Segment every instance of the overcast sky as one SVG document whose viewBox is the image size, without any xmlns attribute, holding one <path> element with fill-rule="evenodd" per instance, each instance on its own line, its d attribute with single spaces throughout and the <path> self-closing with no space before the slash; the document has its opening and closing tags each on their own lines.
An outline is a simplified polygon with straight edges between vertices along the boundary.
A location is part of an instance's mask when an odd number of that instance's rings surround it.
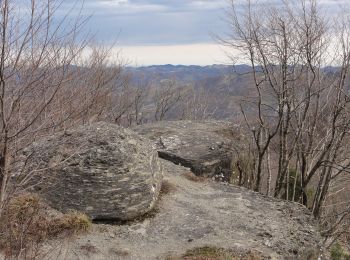
<svg viewBox="0 0 350 260">
<path fill-rule="evenodd" d="M 166 64 L 198 64 L 202 65 L 227 62 L 225 55 L 220 46 L 216 44 L 212 37 L 213 33 L 224 35 L 227 30 L 223 20 L 224 10 L 227 6 L 227 0 L 85 0 L 84 14 L 93 14 L 88 24 L 89 29 L 96 33 L 96 38 L 108 44 L 117 40 L 119 46 L 122 50 L 123 56 L 129 60 L 135 65 Z M 346 4 L 349 0 L 318 0 L 330 8 L 342 2 Z M 267 4 L 275 4 L 280 0 L 259 0 Z"/>
</svg>

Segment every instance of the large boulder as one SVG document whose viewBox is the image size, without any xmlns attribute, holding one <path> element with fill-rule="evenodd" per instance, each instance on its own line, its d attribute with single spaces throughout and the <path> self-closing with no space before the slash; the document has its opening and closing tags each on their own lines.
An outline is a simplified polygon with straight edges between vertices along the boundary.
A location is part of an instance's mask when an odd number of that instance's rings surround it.
<svg viewBox="0 0 350 260">
<path fill-rule="evenodd" d="M 113 124 L 103 123 L 97 123 L 80 127 L 57 134 L 51 137 L 33 144 L 24 151 L 21 168 L 26 161 L 26 157 L 30 157 L 25 168 L 26 174 L 35 173 L 31 178 L 30 185 L 36 184 L 32 189 L 41 194 L 53 208 L 65 212 L 71 210 L 84 212 L 95 220 L 130 220 L 148 212 L 153 208 L 159 194 L 162 178 L 162 172 L 158 157 L 150 142 L 132 131 Z"/>
<path fill-rule="evenodd" d="M 156 146 L 158 151 L 159 157 L 172 162 L 176 164 L 188 167 L 197 175 L 203 175 L 209 177 L 213 177 L 227 182 L 232 172 L 232 160 L 235 149 L 234 147 L 240 137 L 236 126 L 230 122 L 222 121 L 205 121 L 201 122 L 189 121 L 164 121 L 135 127 L 132 129 L 141 135 L 149 138 Z"/>
</svg>

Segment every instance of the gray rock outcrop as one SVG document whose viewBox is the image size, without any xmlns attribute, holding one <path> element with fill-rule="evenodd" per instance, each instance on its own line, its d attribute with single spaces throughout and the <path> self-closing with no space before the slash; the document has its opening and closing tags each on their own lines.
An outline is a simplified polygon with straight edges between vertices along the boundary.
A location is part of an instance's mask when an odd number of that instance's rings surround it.
<svg viewBox="0 0 350 260">
<path fill-rule="evenodd" d="M 205 182 L 198 182 L 190 181 L 184 176 L 190 169 L 175 165 L 170 162 L 163 161 L 165 182 L 174 188 L 169 194 L 163 195 L 157 206 L 157 213 L 151 218 L 125 225 L 103 225 L 95 226 L 96 231 L 75 240 L 70 255 L 65 255 L 66 259 L 74 259 L 78 256 L 83 259 L 99 260 L 112 259 L 140 259 L 144 260 L 163 259 L 186 259 L 181 257 L 186 251 L 205 247 L 222 248 L 232 253 L 236 258 L 196 258 L 192 259 L 284 259 L 296 260 L 317 259 L 320 253 L 321 239 L 318 229 L 317 223 L 306 208 L 298 204 L 272 198 L 235 186 L 209 180 Z M 254 253 L 255 257 L 242 257 L 250 252 Z M 95 248 L 94 252 L 89 251 L 85 248 Z"/>
<path fill-rule="evenodd" d="M 162 171 L 157 154 L 148 140 L 127 129 L 112 124 L 102 123 L 98 123 L 84 126 L 57 134 L 49 138 L 35 143 L 24 151 L 22 165 L 25 161 L 25 157 L 30 156 L 29 164 L 25 167 L 25 172 L 37 173 L 30 180 L 30 184 L 35 184 L 34 190 L 42 195 L 53 208 L 65 212 L 71 210 L 77 210 L 85 213 L 95 220 L 108 220 L 112 219 L 129 220 L 146 213 L 153 208 L 159 194 L 162 178 Z"/>
<path fill-rule="evenodd" d="M 229 122 L 219 121 L 206 121 L 202 122 L 184 121 L 167 121 L 165 122 L 159 122 L 135 127 L 133 130 L 142 135 L 152 140 L 156 146 L 158 151 L 159 157 L 177 164 L 190 168 L 197 175 L 202 175 L 210 177 L 214 176 L 226 182 L 231 174 L 231 165 L 233 154 L 233 149 L 234 141 L 239 138 L 239 134 L 235 132 L 235 126 Z"/>
</svg>

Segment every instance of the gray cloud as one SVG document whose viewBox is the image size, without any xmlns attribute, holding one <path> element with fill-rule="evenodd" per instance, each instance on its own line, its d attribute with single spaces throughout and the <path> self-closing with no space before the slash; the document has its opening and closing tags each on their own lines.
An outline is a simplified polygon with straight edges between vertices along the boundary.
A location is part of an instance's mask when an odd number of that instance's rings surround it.
<svg viewBox="0 0 350 260">
<path fill-rule="evenodd" d="M 227 0 L 85 0 L 85 14 L 94 14 L 87 26 L 93 31 L 96 31 L 98 39 L 106 41 L 114 41 L 118 38 L 120 44 L 129 46 L 136 45 L 167 45 L 212 42 L 211 33 L 215 33 L 222 35 L 226 30 L 226 26 L 222 19 Z M 320 4 L 327 8 L 332 8 L 340 4 L 348 3 L 349 0 L 319 0 Z M 281 0 L 258 0 L 259 3 L 264 5 L 281 3 Z M 247 0 L 236 0 L 238 4 L 243 5 Z"/>
<path fill-rule="evenodd" d="M 162 45 L 187 44 L 205 42 L 212 42 L 211 33 L 221 31 L 224 26 L 221 16 L 223 13 L 223 8 L 226 0 L 208 1 L 210 0 L 85 0 L 85 14 L 94 14 L 88 24 L 92 31 L 97 31 L 97 37 L 102 40 L 107 41 L 113 41 L 117 38 L 121 45 Z"/>
</svg>

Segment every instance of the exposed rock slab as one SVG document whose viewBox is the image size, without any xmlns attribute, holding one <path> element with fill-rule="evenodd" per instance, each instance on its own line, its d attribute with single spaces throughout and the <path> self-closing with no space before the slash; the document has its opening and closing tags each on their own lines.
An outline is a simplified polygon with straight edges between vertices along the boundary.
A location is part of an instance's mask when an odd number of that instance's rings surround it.
<svg viewBox="0 0 350 260">
<path fill-rule="evenodd" d="M 154 217 L 126 225 L 95 225 L 92 233 L 76 240 L 65 257 L 72 259 L 100 259 L 166 259 L 173 256 L 180 256 L 190 249 L 207 246 L 222 248 L 235 252 L 239 256 L 248 252 L 255 252 L 262 257 L 253 259 L 318 259 L 320 235 L 317 230 L 317 224 L 307 209 L 301 205 L 267 197 L 239 187 L 211 181 L 203 182 L 192 182 L 182 176 L 189 170 L 175 165 L 169 162 L 164 162 L 165 176 L 166 181 L 175 187 L 174 191 L 162 197 L 159 203 L 157 213 Z"/>
<path fill-rule="evenodd" d="M 27 155 L 31 158 L 26 168 L 27 173 L 34 171 L 38 173 L 32 178 L 31 183 L 36 183 L 34 190 L 42 195 L 52 207 L 63 212 L 74 210 L 85 212 L 93 219 L 114 219 L 129 220 L 144 214 L 153 208 L 159 193 L 162 177 L 162 171 L 157 154 L 148 140 L 127 129 L 112 124 L 102 123 L 97 123 L 91 125 L 79 127 L 56 135 L 36 143 L 24 151 L 22 163 L 24 163 Z"/>
<path fill-rule="evenodd" d="M 154 142 L 158 150 L 159 157 L 172 162 L 178 164 L 188 167 L 197 175 L 216 176 L 226 180 L 230 174 L 231 164 L 233 153 L 232 147 L 239 136 L 235 131 L 235 126 L 229 122 L 221 121 L 207 121 L 203 122 L 185 121 L 168 121 L 166 122 L 159 122 L 135 127 L 133 130 L 140 134 L 149 138 Z"/>
</svg>

